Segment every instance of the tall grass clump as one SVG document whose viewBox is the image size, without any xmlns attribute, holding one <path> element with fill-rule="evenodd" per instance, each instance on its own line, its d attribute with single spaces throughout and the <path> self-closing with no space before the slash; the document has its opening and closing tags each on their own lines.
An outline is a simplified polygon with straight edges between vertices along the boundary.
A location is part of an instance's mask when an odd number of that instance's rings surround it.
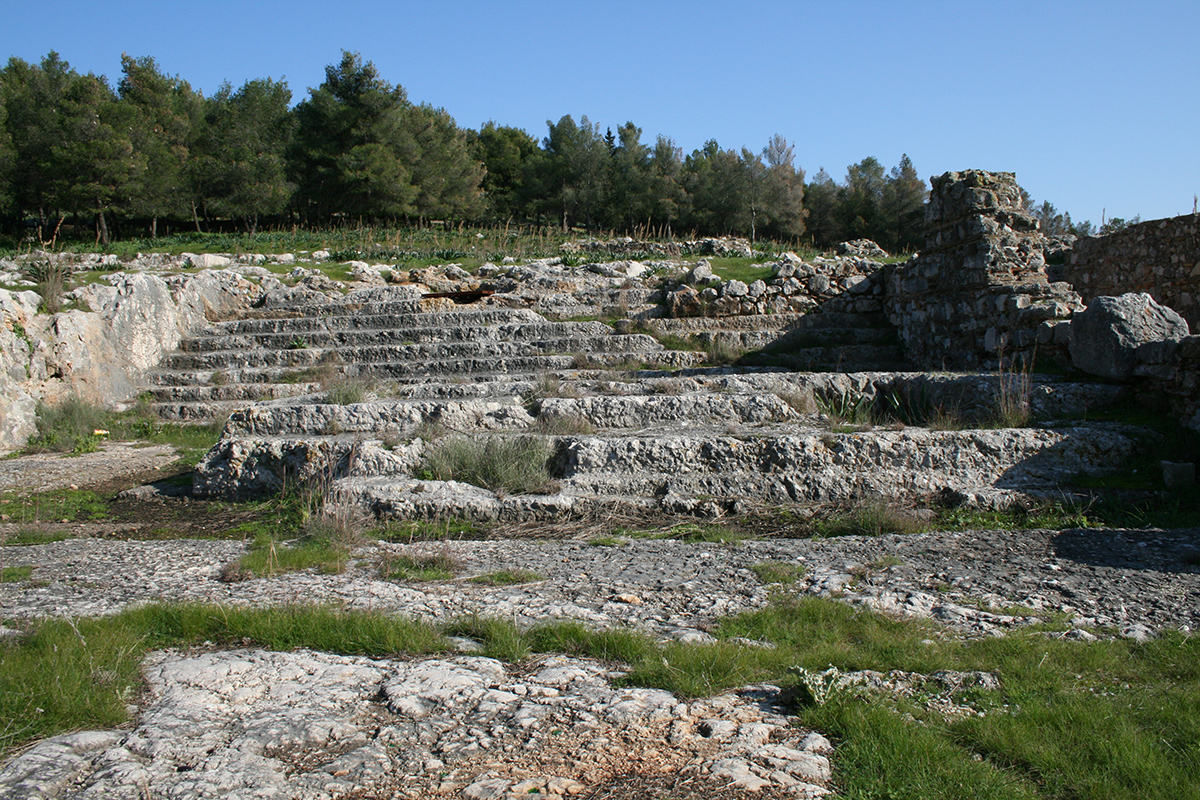
<svg viewBox="0 0 1200 800">
<path fill-rule="evenodd" d="M 908 510 L 888 502 L 882 498 L 865 498 L 842 510 L 815 521 L 812 526 L 812 534 L 819 537 L 830 537 L 854 535 L 867 536 L 881 536 L 887 534 L 910 534 L 924 530 L 924 524 Z"/>
<path fill-rule="evenodd" d="M 999 371 L 995 415 L 996 424 L 1003 428 L 1019 428 L 1027 426 L 1032 416 L 1031 405 L 1032 382 L 1031 377 L 1032 360 L 1020 368 L 1015 364 Z"/>
<path fill-rule="evenodd" d="M 66 284 L 72 273 L 71 266 L 57 260 L 42 260 L 30 262 L 26 267 L 25 271 L 29 279 L 36 283 L 36 292 L 42 297 L 41 310 L 50 315 L 57 314 L 61 309 L 61 301 Z"/>
<path fill-rule="evenodd" d="M 426 456 L 426 469 L 431 478 L 445 481 L 454 480 L 486 488 L 494 492 L 510 494 L 545 493 L 553 488 L 548 463 L 551 453 L 549 444 L 545 440 L 530 436 L 477 438 L 454 436 L 439 440 L 431 446 Z"/>
<path fill-rule="evenodd" d="M 27 443 L 25 452 L 90 452 L 96 450 L 99 434 L 95 431 L 108 430 L 114 418 L 114 414 L 84 400 L 76 395 L 70 395 L 56 405 L 40 402 L 37 407 L 37 432 Z"/>
</svg>

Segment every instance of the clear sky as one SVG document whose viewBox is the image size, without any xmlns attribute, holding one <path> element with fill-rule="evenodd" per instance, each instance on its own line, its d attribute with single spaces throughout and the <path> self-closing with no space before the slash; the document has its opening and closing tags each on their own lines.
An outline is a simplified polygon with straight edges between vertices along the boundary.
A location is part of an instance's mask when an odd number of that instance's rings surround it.
<svg viewBox="0 0 1200 800">
<path fill-rule="evenodd" d="M 798 164 L 813 176 L 821 166 L 841 182 L 849 165 L 872 155 L 890 169 L 907 152 L 922 177 L 968 168 L 1012 171 L 1036 201 L 1048 200 L 1078 221 L 1117 217 L 1151 219 L 1191 212 L 1200 186 L 1200 0 L 1026 0 L 817 1 L 493 0 L 396 1 L 264 0 L 0 0 L 0 53 L 35 62 L 54 49 L 78 71 L 103 74 L 116 85 L 122 53 L 154 56 L 163 72 L 181 77 L 205 94 L 255 78 L 286 79 L 296 103 L 323 80 L 325 67 L 339 61 L 342 49 L 361 53 L 390 82 L 405 87 L 411 100 L 446 108 L 460 126 L 477 128 L 489 119 L 545 137 L 546 123 L 568 114 L 613 128 L 632 120 L 650 145 L 662 133 L 689 153 L 713 138 L 724 148 L 761 150 L 775 132 L 793 142 Z"/>
</svg>

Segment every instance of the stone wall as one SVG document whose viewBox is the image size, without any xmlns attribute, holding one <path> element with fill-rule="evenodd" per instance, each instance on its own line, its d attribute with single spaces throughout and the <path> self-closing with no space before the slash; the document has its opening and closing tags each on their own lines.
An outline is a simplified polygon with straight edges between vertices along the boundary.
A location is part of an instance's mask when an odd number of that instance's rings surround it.
<svg viewBox="0 0 1200 800">
<path fill-rule="evenodd" d="M 1065 283 L 1052 283 L 1047 276 L 1043 252 L 1045 241 L 1036 220 L 1024 210 L 1021 191 L 1013 174 L 970 170 L 946 173 L 931 180 L 932 190 L 926 209 L 925 243 L 920 255 L 890 272 L 884 306 L 890 321 L 896 326 L 910 360 L 930 368 L 996 367 L 1007 360 L 1029 358 L 1035 351 L 1056 353 L 1068 343 L 1067 319 L 1083 306 L 1078 295 Z"/>
<path fill-rule="evenodd" d="M 791 253 L 785 253 L 778 262 L 768 265 L 774 274 L 768 279 L 755 281 L 749 284 L 739 280 L 723 280 L 715 276 L 705 260 L 679 279 L 667 283 L 663 293 L 667 316 L 679 318 L 708 316 L 723 317 L 786 313 L 805 313 L 813 310 L 870 313 L 882 311 L 885 266 L 869 258 L 851 255 L 828 258 L 817 257 L 808 263 Z"/>
<path fill-rule="evenodd" d="M 1053 269 L 1054 274 L 1071 283 L 1086 303 L 1099 296 L 1115 296 L 1130 292 L 1147 292 L 1158 302 L 1177 311 L 1195 331 L 1200 325 L 1200 216 L 1185 215 L 1172 218 L 1144 222 L 1103 237 L 1090 237 L 1077 241 L 1065 264 Z"/>
</svg>

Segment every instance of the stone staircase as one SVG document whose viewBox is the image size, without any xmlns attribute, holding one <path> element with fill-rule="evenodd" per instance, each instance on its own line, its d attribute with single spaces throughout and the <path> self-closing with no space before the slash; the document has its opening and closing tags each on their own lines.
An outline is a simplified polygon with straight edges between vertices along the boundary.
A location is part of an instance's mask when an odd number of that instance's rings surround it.
<svg viewBox="0 0 1200 800">
<path fill-rule="evenodd" d="M 217 323 L 190 340 L 151 377 L 157 410 L 168 419 L 201 420 L 229 416 L 223 437 L 196 469 L 193 491 L 199 496 L 241 498 L 279 491 L 297 483 L 319 482 L 334 502 L 382 517 L 561 518 L 629 511 L 713 516 L 787 504 L 847 500 L 862 496 L 911 497 L 950 492 L 977 502 L 1002 503 L 1022 493 L 1052 492 L 1076 474 L 1109 470 L 1132 452 L 1133 439 L 1113 427 L 1074 424 L 1016 429 L 970 428 L 969 420 L 986 418 L 1007 393 L 1012 376 L 938 375 L 893 370 L 904 361 L 877 318 L 850 314 L 771 315 L 674 320 L 552 321 L 526 308 L 507 308 L 503 297 L 466 305 L 378 290 L 314 305 L 257 310 L 243 318 Z M 480 451 L 503 445 L 531 454 L 546 479 L 528 491 L 462 482 L 430 468 L 439 451 L 452 445 Z M 1120 389 L 1025 376 L 1025 394 L 1038 417 L 1061 418 L 1115 401 Z M 969 421 L 961 430 L 935 430 L 917 425 L 936 408 Z M 737 366 L 705 366 L 704 359 L 719 350 L 759 350 Z M 670 349 L 661 342 L 708 349 Z"/>
<path fill-rule="evenodd" d="M 525 309 L 455 307 L 451 301 L 400 300 L 368 302 L 336 302 L 317 306 L 304 316 L 267 310 L 242 319 L 213 324 L 203 334 L 186 340 L 150 377 L 155 412 L 167 420 L 196 421 L 219 418 L 250 402 L 315 395 L 348 378 L 390 382 L 396 392 L 412 391 L 429 397 L 510 394 L 515 382 L 529 382 L 542 373 L 568 371 L 584 364 L 602 366 L 630 364 L 658 368 L 691 366 L 703 359 L 700 353 L 667 350 L 652 337 L 644 334 L 618 334 L 602 322 L 553 322 Z M 463 390 L 463 384 L 476 384 L 474 392 Z"/>
</svg>

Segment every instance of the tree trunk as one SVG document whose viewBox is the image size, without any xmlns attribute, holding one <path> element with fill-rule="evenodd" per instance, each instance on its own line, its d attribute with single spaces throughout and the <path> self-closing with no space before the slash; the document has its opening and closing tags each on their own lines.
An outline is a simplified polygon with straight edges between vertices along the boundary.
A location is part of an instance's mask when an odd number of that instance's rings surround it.
<svg viewBox="0 0 1200 800">
<path fill-rule="evenodd" d="M 195 201 L 193 200 L 191 204 L 192 211 L 193 215 L 194 224 L 198 233 L 202 232 Z"/>
<path fill-rule="evenodd" d="M 150 228 L 151 238 L 156 240 L 157 236 L 157 218 L 155 215 L 152 219 Z"/>
<path fill-rule="evenodd" d="M 108 228 L 104 213 L 103 211 L 99 211 L 96 216 L 97 243 L 102 244 L 106 246 L 110 244 L 110 240 Z"/>
</svg>

